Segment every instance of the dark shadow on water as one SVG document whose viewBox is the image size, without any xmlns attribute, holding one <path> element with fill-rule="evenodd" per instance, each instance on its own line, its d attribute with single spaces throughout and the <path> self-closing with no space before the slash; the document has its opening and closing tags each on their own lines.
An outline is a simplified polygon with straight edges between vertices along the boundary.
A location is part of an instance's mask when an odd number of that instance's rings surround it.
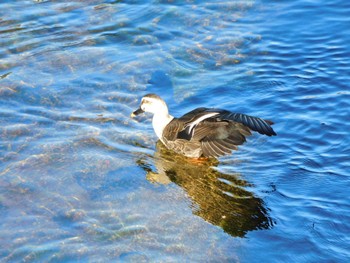
<svg viewBox="0 0 350 263">
<path fill-rule="evenodd" d="M 174 183 L 182 187 L 186 192 L 192 203 L 191 208 L 194 214 L 201 217 L 208 222 L 214 225 L 220 226 L 226 233 L 236 237 L 243 237 L 250 231 L 262 229 L 269 229 L 273 227 L 274 223 L 268 214 L 269 210 L 262 199 L 258 198 L 246 188 L 252 185 L 242 179 L 239 174 L 225 174 L 218 171 L 213 167 L 218 165 L 218 160 L 211 160 L 199 164 L 166 149 L 162 143 L 158 141 L 156 146 L 155 161 L 155 166 L 157 171 L 153 171 L 143 160 L 139 160 L 138 165 L 144 169 L 147 173 L 147 178 L 149 181 L 164 184 Z"/>
</svg>

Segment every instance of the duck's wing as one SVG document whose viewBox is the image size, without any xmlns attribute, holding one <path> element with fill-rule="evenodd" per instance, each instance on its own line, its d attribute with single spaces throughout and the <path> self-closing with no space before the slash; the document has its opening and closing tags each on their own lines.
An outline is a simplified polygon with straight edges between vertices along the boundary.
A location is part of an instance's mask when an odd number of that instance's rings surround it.
<svg viewBox="0 0 350 263">
<path fill-rule="evenodd" d="M 218 109 L 198 108 L 186 114 L 177 120 L 184 125 L 180 128 L 184 129 L 179 131 L 179 138 L 190 140 L 192 137 L 194 132 L 198 127 L 198 125 L 202 126 L 203 122 L 207 124 L 213 122 L 231 122 L 240 123 L 246 126 L 250 129 L 259 133 L 269 136 L 276 135 L 276 134 L 270 125 L 274 124 L 270 121 L 240 113 L 234 113 L 229 111 Z"/>
<path fill-rule="evenodd" d="M 273 130 L 268 122 L 260 118 L 250 116 L 243 114 L 230 112 L 225 110 L 202 108 L 198 108 L 186 114 L 180 118 L 170 122 L 164 130 L 163 135 L 167 140 L 174 141 L 177 139 L 181 139 L 193 142 L 200 142 L 201 144 L 204 156 L 215 157 L 231 153 L 231 151 L 237 149 L 237 146 L 243 144 L 246 140 L 246 136 L 251 135 L 250 129 L 269 136 L 277 134 Z"/>
</svg>

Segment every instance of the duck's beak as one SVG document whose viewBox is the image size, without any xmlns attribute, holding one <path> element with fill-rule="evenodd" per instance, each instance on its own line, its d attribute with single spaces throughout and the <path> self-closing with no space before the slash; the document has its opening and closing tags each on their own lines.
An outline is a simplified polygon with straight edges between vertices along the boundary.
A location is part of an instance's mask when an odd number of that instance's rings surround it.
<svg viewBox="0 0 350 263">
<path fill-rule="evenodd" d="M 138 108 L 137 110 L 131 113 L 130 117 L 133 118 L 138 115 L 144 112 L 141 108 Z"/>
</svg>

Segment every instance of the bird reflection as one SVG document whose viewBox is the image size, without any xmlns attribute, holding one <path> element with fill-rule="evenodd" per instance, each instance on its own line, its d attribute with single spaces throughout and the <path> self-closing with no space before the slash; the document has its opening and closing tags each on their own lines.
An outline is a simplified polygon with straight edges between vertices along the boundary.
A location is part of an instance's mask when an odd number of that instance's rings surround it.
<svg viewBox="0 0 350 263">
<path fill-rule="evenodd" d="M 225 174 L 218 171 L 213 167 L 218 166 L 218 161 L 214 159 L 202 163 L 194 162 L 187 158 L 177 154 L 167 149 L 159 140 L 156 146 L 155 161 L 156 172 L 152 171 L 147 164 L 140 160 L 138 163 L 143 169 L 147 171 L 147 179 L 150 181 L 165 184 L 173 182 L 180 186 L 185 190 L 192 201 L 192 206 L 193 214 L 198 215 L 211 224 L 219 226 L 227 233 L 236 237 L 244 237 L 250 231 L 261 229 L 270 229 L 273 225 L 273 220 L 268 216 L 268 211 L 263 200 L 257 197 L 246 189 L 250 184 L 240 178 L 239 174 Z"/>
</svg>

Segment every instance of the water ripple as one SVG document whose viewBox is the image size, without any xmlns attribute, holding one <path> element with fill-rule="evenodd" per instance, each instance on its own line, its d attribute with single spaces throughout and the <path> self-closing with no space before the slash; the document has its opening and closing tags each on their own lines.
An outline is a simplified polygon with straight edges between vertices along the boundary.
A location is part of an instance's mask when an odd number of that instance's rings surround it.
<svg viewBox="0 0 350 263">
<path fill-rule="evenodd" d="M 349 195 L 349 122 L 350 94 L 349 90 L 350 50 L 349 3 L 345 1 L 250 1 L 105 1 L 90 0 L 65 2 L 49 1 L 2 1 L 0 24 L 0 198 L 1 223 L 0 261 L 113 261 L 117 260 L 152 261 L 187 261 L 254 262 L 258 260 L 312 262 L 321 260 L 342 262 L 349 257 Z M 140 98 L 148 92 L 157 93 L 168 102 L 171 113 L 178 116 L 199 106 L 219 107 L 272 120 L 278 136 L 271 138 L 254 135 L 231 156 L 226 156 L 218 162 L 198 167 L 159 148 L 148 115 L 130 120 L 129 114 L 138 107 Z"/>
</svg>

